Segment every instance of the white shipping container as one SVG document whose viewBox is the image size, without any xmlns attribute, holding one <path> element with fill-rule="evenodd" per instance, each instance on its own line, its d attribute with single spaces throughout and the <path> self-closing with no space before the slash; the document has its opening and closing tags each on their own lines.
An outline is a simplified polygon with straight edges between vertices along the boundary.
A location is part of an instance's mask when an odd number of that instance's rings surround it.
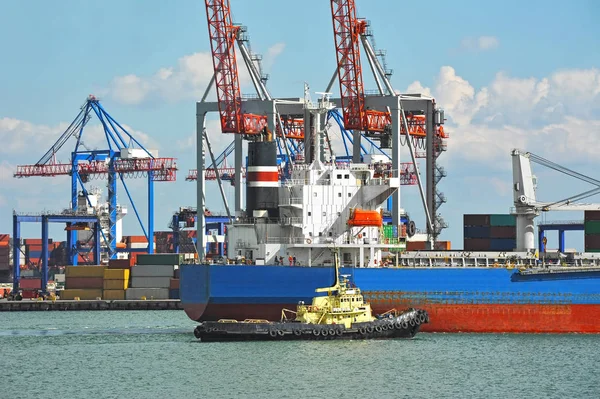
<svg viewBox="0 0 600 399">
<path fill-rule="evenodd" d="M 145 296 L 147 300 L 153 299 L 169 299 L 169 288 L 130 288 L 125 291 L 126 300 L 138 300 Z"/>
<path fill-rule="evenodd" d="M 131 270 L 131 274 L 132 278 L 137 277 L 173 277 L 174 273 L 174 265 L 135 265 Z"/>
<path fill-rule="evenodd" d="M 170 284 L 171 277 L 132 277 L 131 284 L 132 288 L 169 288 Z"/>
</svg>

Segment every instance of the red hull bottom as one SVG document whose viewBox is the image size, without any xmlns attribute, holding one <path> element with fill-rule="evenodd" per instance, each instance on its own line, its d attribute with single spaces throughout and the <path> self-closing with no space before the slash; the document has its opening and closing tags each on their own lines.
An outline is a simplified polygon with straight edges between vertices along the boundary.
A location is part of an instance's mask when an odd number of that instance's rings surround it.
<svg viewBox="0 0 600 399">
<path fill-rule="evenodd" d="M 413 307 L 425 310 L 429 313 L 430 322 L 421 326 L 421 332 L 508 333 L 600 333 L 600 305 L 534 304 L 428 304 L 412 304 Z M 277 321 L 281 319 L 281 309 L 295 309 L 295 304 L 211 304 L 200 310 L 203 305 L 185 305 L 186 312 L 191 319 L 198 321 L 215 320 L 227 318 L 241 320 L 249 318 Z M 410 306 L 380 300 L 371 301 L 374 313 L 382 313 L 392 308 L 402 310 Z"/>
</svg>

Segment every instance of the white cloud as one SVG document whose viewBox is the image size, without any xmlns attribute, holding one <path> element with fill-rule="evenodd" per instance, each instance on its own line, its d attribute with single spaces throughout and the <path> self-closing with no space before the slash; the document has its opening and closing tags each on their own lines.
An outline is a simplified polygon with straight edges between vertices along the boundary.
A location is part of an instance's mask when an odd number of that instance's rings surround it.
<svg viewBox="0 0 600 399">
<path fill-rule="evenodd" d="M 3 144 L 0 148 L 0 154 L 7 154 L 11 156 L 26 154 L 28 158 L 18 157 L 25 163 L 36 163 L 68 127 L 70 123 L 62 122 L 53 126 L 32 123 L 27 121 L 6 117 L 2 117 L 0 121 L 0 140 Z M 106 140 L 102 126 L 92 119 L 84 129 L 82 140 L 82 148 L 92 150 L 107 147 Z M 159 149 L 158 144 L 145 133 L 134 129 L 125 124 L 121 124 L 137 141 L 151 149 Z M 75 138 L 70 138 L 56 156 L 60 157 L 58 161 L 67 161 L 70 157 L 70 153 L 75 147 Z"/>
<path fill-rule="evenodd" d="M 499 39 L 493 36 L 481 36 L 477 37 L 467 37 L 461 40 L 461 49 L 468 51 L 484 51 L 493 49 L 499 47 Z"/>
<path fill-rule="evenodd" d="M 270 70 L 276 59 L 285 49 L 285 43 L 280 42 L 273 45 L 273 46 L 269 47 L 267 51 L 263 62 L 263 66 L 266 71 Z"/>
<path fill-rule="evenodd" d="M 563 70 L 542 78 L 516 78 L 500 72 L 488 86 L 476 89 L 465 79 L 457 74 L 453 67 L 443 66 L 433 89 L 423 88 L 420 82 L 414 82 L 408 87 L 426 93 L 433 93 L 439 105 L 446 110 L 447 128 L 451 135 L 448 144 L 448 160 L 459 162 L 472 161 L 492 167 L 510 168 L 509 153 L 512 148 L 520 148 L 556 159 L 568 157 L 580 161 L 593 161 L 596 156 L 595 144 L 600 138 L 600 69 L 580 70 Z"/>
</svg>

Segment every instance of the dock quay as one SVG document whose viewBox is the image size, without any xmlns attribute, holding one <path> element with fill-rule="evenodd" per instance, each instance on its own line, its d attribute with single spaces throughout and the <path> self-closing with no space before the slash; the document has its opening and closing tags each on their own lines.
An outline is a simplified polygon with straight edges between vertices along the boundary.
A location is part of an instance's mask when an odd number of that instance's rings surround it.
<svg viewBox="0 0 600 399">
<path fill-rule="evenodd" d="M 0 312 L 37 311 L 91 311 L 114 310 L 178 310 L 183 309 L 180 299 L 168 299 L 166 300 L 54 300 L 32 300 L 12 301 L 0 300 Z"/>
</svg>

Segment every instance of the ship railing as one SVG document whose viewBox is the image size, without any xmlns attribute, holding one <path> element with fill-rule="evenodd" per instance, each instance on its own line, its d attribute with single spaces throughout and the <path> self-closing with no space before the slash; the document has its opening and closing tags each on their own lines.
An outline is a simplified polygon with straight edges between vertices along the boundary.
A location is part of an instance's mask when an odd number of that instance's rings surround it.
<svg viewBox="0 0 600 399">
<path fill-rule="evenodd" d="M 300 244 L 305 243 L 305 238 L 303 237 L 283 237 L 271 236 L 266 238 L 266 240 L 265 240 L 267 244 Z"/>
<path fill-rule="evenodd" d="M 281 186 L 283 187 L 292 186 L 296 186 L 305 185 L 309 183 L 309 180 L 307 179 L 286 179 L 285 181 L 281 182 Z"/>
<path fill-rule="evenodd" d="M 283 205 L 302 205 L 303 203 L 303 198 L 297 197 L 292 197 L 280 201 L 280 204 Z"/>
<path fill-rule="evenodd" d="M 283 217 L 281 218 L 280 219 L 280 223 L 283 225 L 289 225 L 298 224 L 302 223 L 303 218 L 301 217 Z"/>
</svg>

